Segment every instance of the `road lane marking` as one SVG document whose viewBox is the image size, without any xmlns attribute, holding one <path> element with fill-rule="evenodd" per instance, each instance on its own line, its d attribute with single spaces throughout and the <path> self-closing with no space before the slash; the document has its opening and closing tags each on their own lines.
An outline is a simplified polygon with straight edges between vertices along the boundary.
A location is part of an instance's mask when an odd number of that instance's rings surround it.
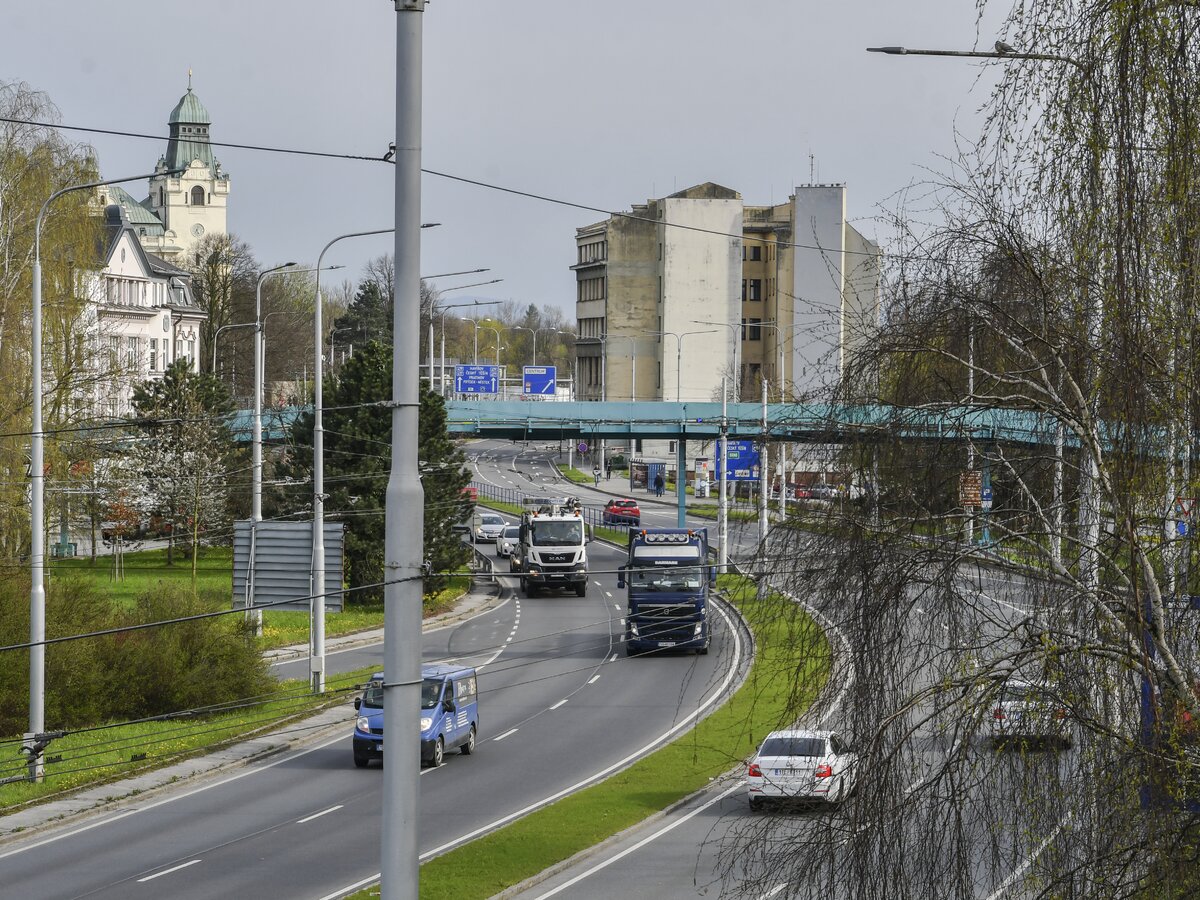
<svg viewBox="0 0 1200 900">
<path fill-rule="evenodd" d="M 609 661 L 612 662 L 616 661 L 618 657 L 618 653 L 613 653 L 613 654 Z"/>
<path fill-rule="evenodd" d="M 136 880 L 139 883 L 147 882 L 162 876 L 167 875 L 186 868 L 201 862 L 201 859 L 195 859 L 190 861 L 159 872 Z"/>
<path fill-rule="evenodd" d="M 343 805 L 339 804 L 319 812 L 298 820 L 296 824 L 303 824 L 343 808 Z"/>
<path fill-rule="evenodd" d="M 572 879 L 545 893 L 538 896 L 535 900 L 543 900 L 556 895 L 634 852 L 663 835 L 668 833 L 739 789 L 744 789 L 744 785 L 739 782 L 733 785 L 695 809 L 610 858 L 593 866 Z"/>
<path fill-rule="evenodd" d="M 549 710 L 555 710 L 567 703 L 569 698 L 564 698 L 558 702 L 553 705 L 549 707 Z"/>
<path fill-rule="evenodd" d="M 776 886 L 761 897 L 761 900 L 767 900 L 777 895 L 787 888 L 788 884 L 784 883 Z"/>
<path fill-rule="evenodd" d="M 587 683 L 592 684 L 599 680 L 600 676 L 598 673 L 589 679 Z"/>
<path fill-rule="evenodd" d="M 1038 857 L 1063 828 L 1065 824 L 1073 819 L 1073 811 L 1062 820 L 1020 866 L 1007 876 L 992 894 L 988 895 L 987 900 L 999 900 L 1008 890 L 1031 866 Z"/>
<path fill-rule="evenodd" d="M 605 595 L 610 598 L 612 598 L 613 594 L 609 591 L 605 591 Z"/>
<path fill-rule="evenodd" d="M 517 728 L 513 728 L 493 738 L 494 741 L 498 742 L 516 733 L 518 730 Z"/>
</svg>

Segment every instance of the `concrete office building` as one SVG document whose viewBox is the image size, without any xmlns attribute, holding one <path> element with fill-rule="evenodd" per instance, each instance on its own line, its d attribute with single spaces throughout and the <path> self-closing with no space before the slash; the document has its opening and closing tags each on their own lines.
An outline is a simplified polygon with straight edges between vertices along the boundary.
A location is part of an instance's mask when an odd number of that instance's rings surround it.
<svg viewBox="0 0 1200 900">
<path fill-rule="evenodd" d="M 576 230 L 577 366 L 581 399 L 718 400 L 722 376 L 729 376 L 732 394 L 736 359 L 740 400 L 757 401 L 761 396 L 761 381 L 767 379 L 772 399 L 812 400 L 838 384 L 857 348 L 868 345 L 879 317 L 879 247 L 845 221 L 845 185 L 799 185 L 784 204 L 745 207 L 738 192 L 708 182 L 632 208 L 630 212 Z"/>
<path fill-rule="evenodd" d="M 729 323 L 737 322 L 741 271 L 742 199 L 737 192 L 708 182 L 632 208 L 631 212 L 576 230 L 577 262 L 573 267 L 577 281 L 577 369 L 580 400 L 719 400 L 722 377 L 732 375 L 734 354 L 730 328 L 696 324 L 696 320 Z"/>
</svg>

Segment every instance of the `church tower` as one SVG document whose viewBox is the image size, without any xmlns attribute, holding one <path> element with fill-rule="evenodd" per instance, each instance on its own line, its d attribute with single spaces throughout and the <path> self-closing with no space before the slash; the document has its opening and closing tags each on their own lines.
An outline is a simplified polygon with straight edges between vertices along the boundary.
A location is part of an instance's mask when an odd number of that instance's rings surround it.
<svg viewBox="0 0 1200 900">
<path fill-rule="evenodd" d="M 149 196 L 143 203 L 161 224 L 161 234 L 145 233 L 142 240 L 147 249 L 177 264 L 185 258 L 189 250 L 206 235 L 226 233 L 226 212 L 229 189 L 229 175 L 223 172 L 210 143 L 211 115 L 192 90 L 190 71 L 187 91 L 172 110 L 169 120 L 169 140 L 166 153 L 158 162 L 155 172 L 164 173 L 170 169 L 187 168 L 177 176 L 158 174 L 151 178 Z"/>
</svg>

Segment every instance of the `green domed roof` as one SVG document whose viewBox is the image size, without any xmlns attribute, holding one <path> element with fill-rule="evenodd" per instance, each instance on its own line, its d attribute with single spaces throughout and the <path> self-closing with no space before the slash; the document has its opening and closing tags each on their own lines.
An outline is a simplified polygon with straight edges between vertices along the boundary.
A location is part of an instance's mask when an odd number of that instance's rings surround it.
<svg viewBox="0 0 1200 900">
<path fill-rule="evenodd" d="M 169 124 L 211 124 L 211 118 L 209 113 L 193 92 L 190 86 L 187 91 L 172 111 L 169 120 Z"/>
</svg>

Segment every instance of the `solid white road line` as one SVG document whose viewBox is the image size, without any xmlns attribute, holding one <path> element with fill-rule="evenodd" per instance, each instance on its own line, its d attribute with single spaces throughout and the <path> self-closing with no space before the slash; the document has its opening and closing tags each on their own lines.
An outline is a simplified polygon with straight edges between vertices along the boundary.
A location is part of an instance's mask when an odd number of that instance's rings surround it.
<svg viewBox="0 0 1200 900">
<path fill-rule="evenodd" d="M 298 820 L 296 824 L 303 824 L 343 808 L 343 805 L 339 804 L 319 812 Z"/>
<path fill-rule="evenodd" d="M 152 875 L 137 879 L 138 884 L 150 881 L 159 877 L 164 876 L 199 863 L 202 859 L 195 859 L 190 861 L 159 872 Z"/>
<path fill-rule="evenodd" d="M 568 702 L 568 698 L 564 698 L 556 703 L 549 707 L 549 710 L 555 710 L 559 708 Z"/>
<path fill-rule="evenodd" d="M 518 730 L 517 728 L 513 728 L 493 738 L 493 742 L 494 741 L 498 742 L 516 733 Z"/>
<path fill-rule="evenodd" d="M 744 789 L 744 784 L 736 783 L 705 803 L 617 854 L 593 866 L 566 882 L 536 898 L 536 900 L 543 900 L 556 895 L 636 851 L 686 822 L 739 789 Z"/>
</svg>

